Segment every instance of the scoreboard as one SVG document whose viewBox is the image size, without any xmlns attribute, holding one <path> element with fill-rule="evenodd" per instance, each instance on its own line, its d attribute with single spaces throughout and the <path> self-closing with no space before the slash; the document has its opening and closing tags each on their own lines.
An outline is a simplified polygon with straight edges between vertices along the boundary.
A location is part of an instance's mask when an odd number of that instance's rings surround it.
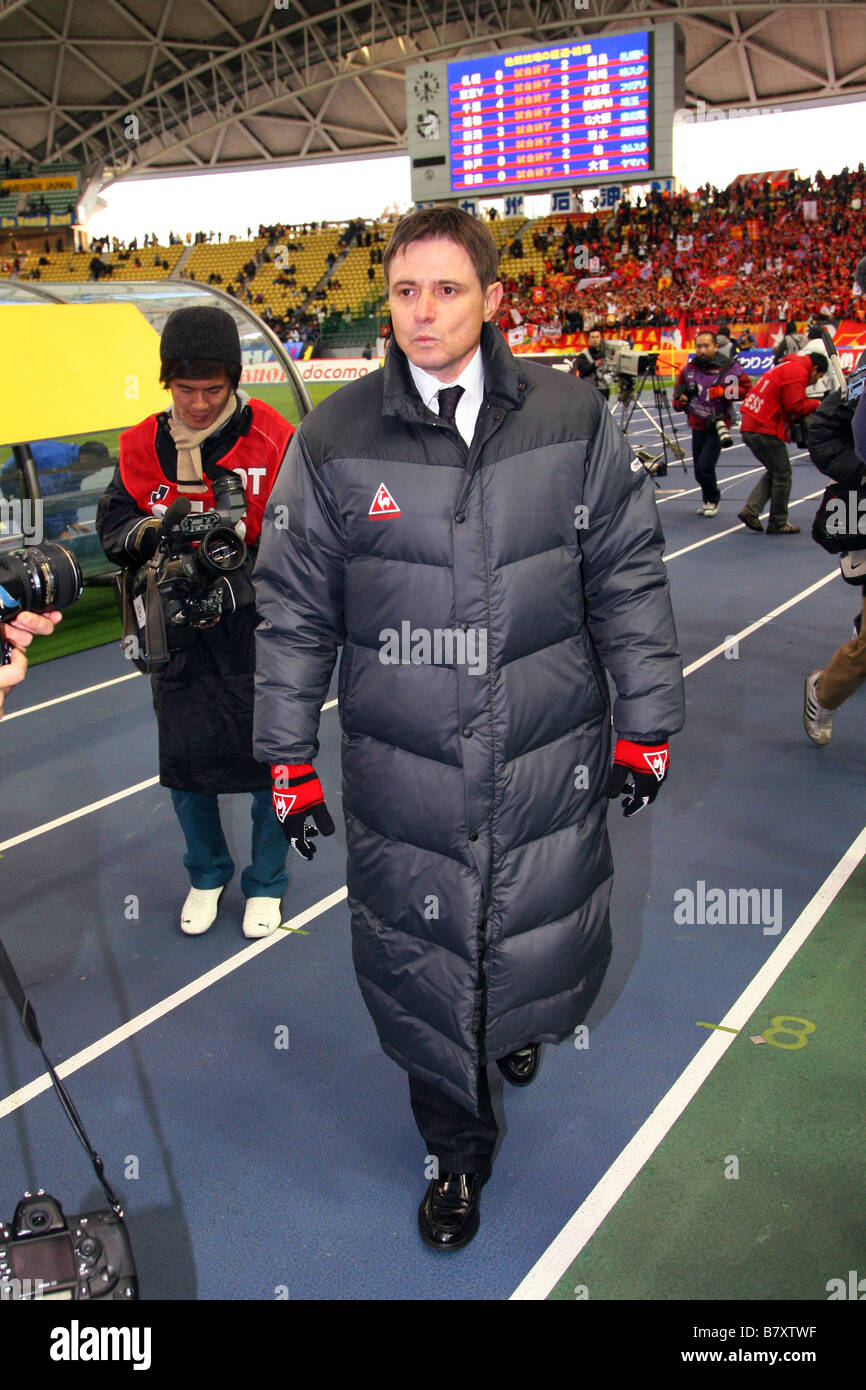
<svg viewBox="0 0 866 1390">
<path fill-rule="evenodd" d="M 586 180 L 593 176 L 645 175 L 652 166 L 651 147 L 652 35 L 642 32 L 447 64 L 449 108 L 451 189 L 455 193 L 495 193 L 500 186 Z"/>
<path fill-rule="evenodd" d="M 672 136 L 675 112 L 685 106 L 685 52 L 682 31 L 672 22 L 652 29 L 572 38 L 526 49 L 415 65 L 407 69 L 407 115 L 413 198 L 416 202 L 450 200 L 603 183 L 608 180 L 644 182 L 673 175 Z"/>
</svg>

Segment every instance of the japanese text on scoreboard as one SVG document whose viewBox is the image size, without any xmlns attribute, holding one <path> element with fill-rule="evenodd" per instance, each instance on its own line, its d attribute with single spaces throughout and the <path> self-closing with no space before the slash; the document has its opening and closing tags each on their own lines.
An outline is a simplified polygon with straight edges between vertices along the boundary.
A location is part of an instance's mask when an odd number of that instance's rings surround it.
<svg viewBox="0 0 866 1390">
<path fill-rule="evenodd" d="M 638 174 L 651 169 L 650 102 L 652 84 L 650 34 L 644 31 L 507 54 L 468 58 L 447 64 L 451 147 L 452 192 L 567 180 L 571 182 L 623 174 Z"/>
</svg>

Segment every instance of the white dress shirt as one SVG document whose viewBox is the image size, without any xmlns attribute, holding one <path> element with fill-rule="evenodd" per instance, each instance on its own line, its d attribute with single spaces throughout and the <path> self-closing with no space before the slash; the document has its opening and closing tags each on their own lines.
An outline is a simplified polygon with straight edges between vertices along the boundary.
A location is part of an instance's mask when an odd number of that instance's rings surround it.
<svg viewBox="0 0 866 1390">
<path fill-rule="evenodd" d="M 484 397 L 484 370 L 480 344 L 473 357 L 458 377 L 447 386 L 462 386 L 464 391 L 456 407 L 455 424 L 467 446 L 471 445 L 477 419 Z M 445 384 L 409 360 L 409 366 L 413 381 L 425 405 L 435 414 L 439 414 L 438 392 L 445 388 Z"/>
</svg>

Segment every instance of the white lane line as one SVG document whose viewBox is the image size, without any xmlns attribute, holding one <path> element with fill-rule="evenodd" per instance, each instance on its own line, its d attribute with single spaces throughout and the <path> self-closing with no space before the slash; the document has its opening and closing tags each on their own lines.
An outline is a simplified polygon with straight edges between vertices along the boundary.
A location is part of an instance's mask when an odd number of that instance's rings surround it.
<svg viewBox="0 0 866 1390">
<path fill-rule="evenodd" d="M 213 985 L 327 911 L 346 897 L 347 889 L 343 886 L 295 916 L 270 936 L 254 942 L 223 962 L 63 1062 L 55 1069 L 61 1078 L 67 1077 Z M 49 1088 L 52 1083 L 46 1071 L 26 1085 L 0 1101 L 0 1118 L 5 1117 Z"/>
<path fill-rule="evenodd" d="M 152 777 L 60 817 L 29 830 L 0 843 L 0 856 L 5 851 L 36 837 L 101 809 L 106 806 L 159 784 L 159 777 Z M 335 707 L 339 702 L 335 699 L 325 703 L 321 708 L 322 713 Z"/>
<path fill-rule="evenodd" d="M 513 1301 L 545 1300 L 631 1184 L 735 1039 L 736 1034 L 714 1031 L 558 1235 L 511 1295 Z M 814 928 L 866 853 L 866 831 L 864 827 L 792 926 L 729 1010 L 719 1027 L 741 1030 Z"/>
<path fill-rule="evenodd" d="M 672 494 L 656 498 L 657 505 L 701 492 L 701 488 L 698 486 L 680 490 Z M 723 490 L 721 486 L 723 482 L 726 486 L 736 480 L 752 475 L 753 473 L 763 471 L 761 468 L 753 468 L 740 473 L 734 474 L 725 479 L 720 479 L 720 490 Z"/>
<path fill-rule="evenodd" d="M 663 555 L 663 559 L 666 563 L 673 559 L 681 556 L 734 533 L 746 530 L 742 522 L 738 522 L 736 526 L 727 529 L 704 538 L 668 555 Z M 818 497 L 823 496 L 824 488 L 789 503 L 789 510 L 809 500 L 813 500 Z M 765 512 L 761 514 L 761 518 L 767 517 L 769 513 Z"/>
<path fill-rule="evenodd" d="M 107 688 L 136 677 L 141 674 L 136 670 L 129 674 L 106 681 L 6 714 L 3 720 L 7 723 L 12 719 L 37 712 L 72 699 Z M 699 486 L 681 490 L 657 499 L 657 505 L 700 491 Z M 722 479 L 726 485 L 736 480 L 760 471 L 759 467 Z M 740 527 L 735 527 L 706 539 L 711 540 L 718 539 L 719 535 L 731 534 Z M 792 462 L 807 455 L 804 453 L 792 455 Z M 663 558 L 669 559 L 687 552 L 683 549 L 671 556 Z M 704 540 L 689 548 L 695 548 L 708 542 Z M 816 493 L 809 496 L 817 496 L 822 494 Z M 791 506 L 798 505 L 795 501 Z"/>
<path fill-rule="evenodd" d="M 154 777 L 129 787 L 100 800 L 20 834 L 0 843 L 0 854 L 24 842 L 62 826 L 157 784 L 158 778 Z"/>
<path fill-rule="evenodd" d="M 729 475 L 718 476 L 719 488 L 723 495 L 733 482 L 747 476 L 764 471 L 763 466 L 759 465 L 743 472 Z M 683 489 L 662 497 L 656 497 L 656 504 L 660 505 L 664 502 L 672 501 L 701 491 L 700 487 Z M 808 450 L 790 455 L 792 464 L 802 458 L 808 457 Z M 719 534 L 731 534 L 730 531 Z M 816 493 L 809 496 L 822 495 Z M 709 539 L 716 539 L 715 535 Z M 791 502 L 790 506 L 797 505 Z M 686 553 L 681 551 L 676 554 Z M 691 461 L 693 469 L 693 458 Z"/>
<path fill-rule="evenodd" d="M 684 677 L 696 671 L 724 652 L 731 650 L 733 644 L 747 637 L 830 582 L 840 577 L 841 570 L 836 569 L 803 590 L 770 612 L 735 634 L 730 635 L 726 640 L 698 659 L 684 670 Z"/>
<path fill-rule="evenodd" d="M 15 711 L 5 714 L 4 723 L 21 716 L 34 713 L 75 698 L 107 688 L 128 680 L 138 677 L 141 673 L 136 670 L 130 674 L 103 682 Z"/>
</svg>

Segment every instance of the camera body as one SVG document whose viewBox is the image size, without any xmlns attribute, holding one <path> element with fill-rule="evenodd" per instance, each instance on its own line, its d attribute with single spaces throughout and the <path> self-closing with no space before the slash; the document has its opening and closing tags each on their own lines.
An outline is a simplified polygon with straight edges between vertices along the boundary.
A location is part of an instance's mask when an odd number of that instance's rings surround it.
<svg viewBox="0 0 866 1390">
<path fill-rule="evenodd" d="M 122 1218 L 108 1209 L 73 1217 L 67 1222 L 58 1200 L 40 1190 L 35 1196 L 27 1193 L 18 1204 L 11 1224 L 0 1221 L 0 1300 L 21 1301 L 63 1300 L 126 1301 L 138 1299 L 138 1281 L 129 1239 Z"/>
<path fill-rule="evenodd" d="M 236 527 L 246 507 L 243 487 L 237 473 L 228 472 L 212 483 L 216 507 L 207 513 L 189 513 L 161 530 L 156 560 L 155 580 L 162 611 L 167 648 L 170 653 L 182 650 L 194 643 L 198 630 L 215 625 L 222 614 L 226 600 L 223 578 L 241 569 L 247 557 L 246 546 Z M 154 560 L 135 573 L 130 586 L 130 597 L 140 633 L 145 634 L 147 627 L 147 596 Z"/>
<path fill-rule="evenodd" d="M 656 374 L 658 353 L 641 353 L 624 348 L 617 353 L 616 371 L 620 376 L 633 377 Z"/>
</svg>

